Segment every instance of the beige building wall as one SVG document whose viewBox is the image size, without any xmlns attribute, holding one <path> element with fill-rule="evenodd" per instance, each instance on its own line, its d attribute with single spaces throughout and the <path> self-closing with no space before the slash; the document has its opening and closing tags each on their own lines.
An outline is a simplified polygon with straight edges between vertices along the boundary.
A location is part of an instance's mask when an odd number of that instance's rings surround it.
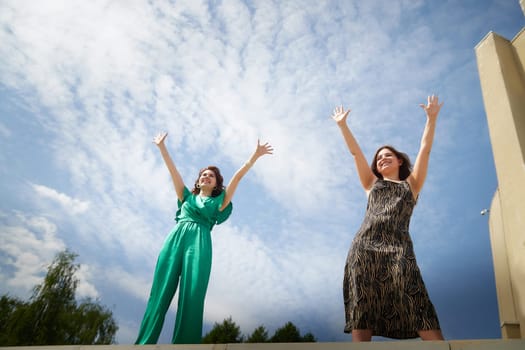
<svg viewBox="0 0 525 350">
<path fill-rule="evenodd" d="M 525 338 L 525 75 L 524 71 L 525 61 L 525 27 L 510 41 L 494 33 L 490 32 L 475 48 L 481 85 L 498 181 L 498 186 L 491 205 L 489 224 L 501 326 L 503 338 Z M 525 0 L 521 0 L 520 3 L 525 12 Z"/>
</svg>

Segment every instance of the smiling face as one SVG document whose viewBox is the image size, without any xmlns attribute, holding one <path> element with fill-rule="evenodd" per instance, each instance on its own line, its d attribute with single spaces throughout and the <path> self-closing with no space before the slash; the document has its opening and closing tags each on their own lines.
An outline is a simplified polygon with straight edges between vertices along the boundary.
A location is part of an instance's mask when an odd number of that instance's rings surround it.
<svg viewBox="0 0 525 350">
<path fill-rule="evenodd" d="M 195 180 L 194 187 L 192 191 L 193 194 L 199 194 L 203 188 L 206 193 L 211 192 L 211 196 L 215 197 L 219 195 L 224 190 L 223 183 L 223 178 L 219 169 L 215 166 L 211 165 L 207 167 L 200 170 L 198 178 Z"/>
<path fill-rule="evenodd" d="M 410 174 L 412 170 L 411 162 L 408 155 L 395 149 L 395 148 L 389 145 L 384 145 L 377 150 L 371 163 L 371 169 L 376 177 L 382 179 L 386 176 L 387 178 L 394 179 L 405 180 Z"/>
<path fill-rule="evenodd" d="M 402 159 L 399 159 L 395 153 L 391 149 L 387 148 L 382 148 L 377 154 L 375 162 L 376 162 L 377 171 L 384 176 L 397 178 L 399 175 L 399 169 L 402 164 Z"/>
<path fill-rule="evenodd" d="M 198 181 L 199 187 L 202 189 L 212 189 L 217 186 L 216 185 L 217 182 L 215 172 L 210 169 L 205 169 L 200 175 Z"/>
</svg>

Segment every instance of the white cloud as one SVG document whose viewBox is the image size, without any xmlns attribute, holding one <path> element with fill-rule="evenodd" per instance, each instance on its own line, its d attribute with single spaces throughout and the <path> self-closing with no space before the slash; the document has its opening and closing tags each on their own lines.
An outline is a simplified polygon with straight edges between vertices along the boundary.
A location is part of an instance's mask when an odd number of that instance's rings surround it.
<svg viewBox="0 0 525 350">
<path fill-rule="evenodd" d="M 69 196 L 63 193 L 61 193 L 51 188 L 42 185 L 34 184 L 30 184 L 36 193 L 40 196 L 51 200 L 56 202 L 62 206 L 65 210 L 70 212 L 73 214 L 80 214 L 88 210 L 90 205 L 89 201 L 83 201 Z"/>
<path fill-rule="evenodd" d="M 76 277 L 78 278 L 79 282 L 77 288 L 76 294 L 77 298 L 98 298 L 100 295 L 96 287 L 91 281 L 95 280 L 94 279 L 92 269 L 89 265 L 85 264 L 81 264 L 78 269 L 76 273 Z"/>
<path fill-rule="evenodd" d="M 266 320 L 268 327 L 282 326 L 285 321 L 283 317 L 296 322 L 306 317 L 311 313 L 320 314 L 322 318 L 329 319 L 338 313 L 342 318 L 340 289 L 344 260 L 330 245 L 305 226 L 289 223 L 290 231 L 281 232 L 285 237 L 271 243 L 261 241 L 262 232 L 254 232 L 248 228 L 241 229 L 227 225 L 214 233 L 214 259 L 206 305 L 206 317 L 209 323 L 231 315 L 242 326 L 244 332 L 249 332 Z M 310 305 L 306 310 L 303 305 Z"/>
<path fill-rule="evenodd" d="M 7 290 L 28 297 L 33 287 L 37 284 L 41 284 L 48 267 L 58 252 L 66 248 L 65 243 L 58 237 L 56 225 L 45 217 L 31 216 L 20 213 L 11 215 L 0 211 L 0 253 L 7 258 L 1 267 L 7 269 L 0 272 L 0 279 L 3 293 Z M 80 281 L 79 286 L 79 296 L 97 297 L 96 288 L 89 282 L 88 266 L 82 266 L 77 275 Z"/>
<path fill-rule="evenodd" d="M 8 1 L 4 6 L 10 31 L 1 31 L 6 43 L 0 48 L 7 61 L 1 72 L 12 88 L 37 90 L 38 101 L 51 111 L 40 119 L 41 123 L 50 127 L 58 137 L 54 140 L 55 158 L 68 172 L 79 200 L 42 185 L 33 185 L 35 191 L 76 213 L 84 213 L 85 220 L 75 223 L 80 237 L 92 245 L 102 243 L 106 250 L 123 249 L 133 266 L 140 260 L 152 265 L 159 242 L 167 232 L 157 221 L 168 222 L 175 203 L 166 171 L 150 139 L 161 128 L 170 131 L 168 146 L 183 175 L 191 181 L 196 170 L 211 158 L 226 163 L 225 171 L 230 173 L 250 155 L 258 137 L 275 145 L 275 155 L 261 159 L 250 175 L 258 191 L 267 191 L 273 200 L 270 204 L 303 221 L 307 215 L 327 216 L 330 212 L 344 212 L 342 191 L 359 190 L 352 162 L 329 115 L 335 103 L 350 100 L 358 109 L 351 121 L 360 139 L 373 143 L 380 137 L 366 127 L 407 104 L 389 99 L 380 106 L 368 106 L 370 98 L 364 94 L 374 88 L 368 72 L 383 68 L 385 56 L 402 55 L 418 36 L 408 36 L 404 47 L 397 49 L 375 19 L 374 11 L 383 7 L 373 5 L 372 10 L 358 9 L 365 22 L 359 24 L 342 18 L 332 21 L 338 10 L 319 4 L 311 8 L 295 4 L 257 3 L 253 9 L 241 3 L 224 2 L 213 8 L 202 2 L 180 2 L 174 5 L 137 1 L 125 4 L 100 1 L 89 3 L 56 2 L 53 7 L 43 3 L 26 6 Z M 290 302 L 287 292 L 295 286 L 279 283 L 274 279 L 295 274 L 294 264 L 313 259 L 307 246 L 283 247 L 279 258 L 256 237 L 257 227 L 250 227 L 252 241 L 231 238 L 232 251 L 253 251 L 253 255 L 239 256 L 243 264 L 230 266 L 242 279 L 238 289 L 254 291 L 249 258 L 258 257 L 255 266 L 265 283 L 280 285 L 277 308 Z M 383 70 L 379 97 L 385 96 L 387 87 L 404 90 L 393 70 Z M 381 11 L 391 11 L 388 27 L 400 27 L 399 14 L 403 5 L 394 5 Z M 319 254 L 320 268 L 327 268 L 329 249 Z M 326 237 L 314 230 L 310 239 L 327 245 Z M 410 58 L 416 70 L 422 69 L 420 55 Z M 340 33 L 363 37 L 360 41 L 346 40 Z M 320 270 L 307 270 L 309 280 L 315 279 Z M 441 62 L 432 59 L 427 63 L 439 67 Z M 155 213 L 155 217 L 144 213 L 144 209 Z M 356 80 L 362 86 L 355 92 Z M 22 53 L 8 56 L 7 51 Z M 357 16 L 351 8 L 348 16 Z M 274 234 L 288 236 L 286 231 Z M 363 46 L 363 41 L 375 44 Z M 424 57 L 433 55 L 430 49 Z"/>
<path fill-rule="evenodd" d="M 367 27 L 364 40 L 376 43 L 365 48 L 371 52 L 366 53 L 357 41 L 341 47 L 336 41 L 322 51 L 311 31 L 317 21 L 325 23 L 327 18 L 316 19 L 313 11 L 322 12 L 328 8 L 307 9 L 297 5 L 261 9 L 262 16 L 269 10 L 274 16 L 262 17 L 258 10 L 252 14 L 245 5 L 221 4 L 213 15 L 203 3 L 178 5 L 172 17 L 158 17 L 148 3 L 136 1 L 126 6 L 101 1 L 83 7 L 82 19 L 74 6 L 63 3 L 59 5 L 25 8 L 27 15 L 18 7 L 12 7 L 10 43 L 35 60 L 24 66 L 29 73 L 13 85 L 23 83 L 39 91 L 43 103 L 57 112 L 43 123 L 51 123 L 57 132 L 69 136 L 64 140 L 56 140 L 57 156 L 72 172 L 73 178 L 79 186 L 88 185 L 100 193 L 110 188 L 117 192 L 138 191 L 149 182 L 152 167 L 149 141 L 157 125 L 171 132 L 170 142 L 202 157 L 207 151 L 220 152 L 237 165 L 246 159 L 257 136 L 271 141 L 276 149 L 273 165 L 257 168 L 258 178 L 282 206 L 288 206 L 288 201 L 282 201 L 283 193 L 304 209 L 312 211 L 315 198 L 327 198 L 340 182 L 330 178 L 342 156 L 330 151 L 341 143 L 334 135 L 335 125 L 327 118 L 336 100 L 319 110 L 316 99 L 334 92 L 332 85 L 335 77 L 336 88 L 348 79 L 332 70 L 325 60 L 325 53 L 353 51 L 357 53 L 348 64 L 337 62 L 340 67 L 352 66 L 356 74 L 361 75 L 374 66 L 383 66 L 382 58 L 407 52 L 406 47 L 397 48 L 390 45 L 380 27 Z M 372 122 L 391 112 L 392 107 L 381 106 L 379 115 L 370 114 L 368 118 Z M 390 84 L 398 77 L 385 70 L 383 87 Z M 353 32 L 356 25 L 341 20 L 341 31 Z M 175 27 L 175 35 L 168 39 L 164 24 Z M 395 27 L 401 24 L 396 16 L 391 16 L 389 25 Z M 16 57 L 12 59 L 8 71 L 17 71 Z M 261 41 L 261 35 L 273 35 L 273 42 Z M 50 37 L 54 45 L 44 44 L 39 37 Z M 396 12 L 403 4 L 388 6 L 389 11 Z M 328 35 L 335 35 L 330 27 L 317 27 L 318 31 L 328 29 Z M 225 26 L 226 34 L 217 30 L 218 22 Z M 425 64 L 440 67 L 439 62 L 425 60 Z M 305 192 L 303 183 L 317 183 Z M 364 9 L 364 20 L 375 18 Z M 368 139 L 368 132 L 360 132 L 359 139 Z M 139 17 L 142 25 L 136 27 L 134 19 Z M 265 29 L 254 32 L 264 21 Z M 409 37 L 404 40 L 409 47 L 413 38 Z M 41 26 L 38 31 L 26 29 Z M 245 16 L 237 16 L 240 10 Z"/>
<path fill-rule="evenodd" d="M 35 117 L 53 137 L 49 141 L 56 170 L 73 185 L 62 192 L 40 184 L 46 181 L 29 180 L 37 194 L 75 215 L 67 219 L 74 229 L 67 241 L 83 247 L 82 257 L 91 263 L 81 271 L 86 280 L 103 275 L 118 290 L 144 300 L 156 255 L 173 222 L 176 202 L 169 176 L 151 139 L 157 131 L 168 130 L 168 149 L 188 185 L 202 165 L 218 163 L 227 178 L 249 157 L 258 138 L 275 146 L 275 154 L 258 160 L 234 199 L 254 205 L 249 214 L 257 220 L 234 218 L 216 230 L 213 271 L 206 311 L 209 322 L 234 314 L 241 324 L 255 327 L 260 314 L 274 321 L 279 315 L 276 310 L 292 315 L 306 305 L 325 317 L 340 306 L 339 280 L 349 239 L 361 220 L 367 200 L 359 185 L 353 162 L 330 115 L 334 105 L 343 103 L 353 108 L 348 122 L 369 158 L 382 143 L 392 143 L 415 157 L 425 117 L 418 107 L 457 57 L 455 51 L 420 16 L 423 1 L 363 2 L 318 2 L 305 6 L 300 2 L 269 2 L 139 1 L 118 2 L 101 0 L 91 1 L 2 2 L 0 6 L 0 74 L 3 86 L 16 92 L 33 108 Z M 65 245 L 54 229 L 49 228 L 48 244 Z M 30 265 L 13 258 L 18 270 L 31 277 Z M 81 288 L 84 295 L 98 295 L 95 282 Z M 23 260 L 46 260 L 31 251 Z M 424 222 L 438 223 L 445 220 L 439 214 Z M 258 302 L 266 300 L 270 285 L 273 305 Z M 423 204 L 417 215 L 433 213 Z M 458 127 L 453 123 L 443 121 L 445 129 Z M 109 260 L 111 269 L 101 272 Z M 422 230 L 429 238 L 436 233 Z M 21 236 L 32 237 L 28 229 Z M 457 146 L 451 142 L 442 148 Z M 292 294 L 300 289 L 300 298 Z"/>
<path fill-rule="evenodd" d="M 122 269 L 121 267 L 115 266 L 102 268 L 100 272 L 104 280 L 111 281 L 117 287 L 127 294 L 129 294 L 134 297 L 146 301 L 149 296 L 152 276 L 147 275 L 145 278 L 145 275 L 137 276 L 137 274 Z M 151 273 L 154 271 L 151 268 Z"/>
</svg>

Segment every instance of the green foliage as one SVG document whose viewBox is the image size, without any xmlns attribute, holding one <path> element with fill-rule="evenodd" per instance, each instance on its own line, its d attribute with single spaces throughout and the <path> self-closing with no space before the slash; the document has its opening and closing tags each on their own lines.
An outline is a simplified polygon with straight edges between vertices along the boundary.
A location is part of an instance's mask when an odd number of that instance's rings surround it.
<svg viewBox="0 0 525 350">
<path fill-rule="evenodd" d="M 299 330 L 292 322 L 287 322 L 284 326 L 276 330 L 270 341 L 275 343 L 279 342 L 279 343 L 302 342 L 315 342 L 317 341 L 315 337 L 312 333 L 308 332 L 302 337 Z"/>
<path fill-rule="evenodd" d="M 284 326 L 276 330 L 273 336 L 269 338 L 268 332 L 264 326 L 262 325 L 256 328 L 246 340 L 241 336 L 240 327 L 236 325 L 230 316 L 229 318 L 224 320 L 222 324 L 215 323 L 215 324 L 211 331 L 204 336 L 203 343 L 212 344 L 218 344 L 237 343 L 245 341 L 247 343 L 262 343 L 273 342 L 277 343 L 306 342 L 315 342 L 317 341 L 313 334 L 309 332 L 302 336 L 301 335 L 298 328 L 291 322 L 287 322 Z"/>
<path fill-rule="evenodd" d="M 269 341 L 269 337 L 266 328 L 262 325 L 255 329 L 251 335 L 247 338 L 246 342 L 249 343 L 264 343 Z"/>
<path fill-rule="evenodd" d="M 302 338 L 302 342 L 317 342 L 317 340 L 313 334 L 314 333 L 308 332 Z"/>
<path fill-rule="evenodd" d="M 110 344 L 114 343 L 114 336 L 118 329 L 118 327 L 112 317 L 111 311 L 90 299 L 87 299 L 78 306 L 72 316 L 74 328 L 72 332 L 73 337 L 70 342 L 73 344 Z"/>
<path fill-rule="evenodd" d="M 23 322 L 24 318 L 28 317 L 27 308 L 27 304 L 13 297 L 6 295 L 0 296 L 0 346 L 4 345 L 13 344 L 13 334 L 11 331 L 13 321 L 18 323 Z M 24 327 L 29 329 L 22 329 L 28 332 L 31 327 Z"/>
<path fill-rule="evenodd" d="M 78 281 L 74 275 L 80 266 L 73 263 L 77 255 L 66 250 L 58 254 L 50 266 L 42 284 L 35 286 L 29 302 L 24 302 L 4 294 L 0 299 L 0 346 L 42 345 L 99 344 L 112 344 L 118 327 L 113 319 L 111 311 L 95 302 L 89 299 L 77 304 L 75 297 Z"/>
<path fill-rule="evenodd" d="M 243 341 L 243 337 L 241 336 L 240 327 L 236 325 L 230 316 L 229 318 L 224 320 L 222 324 L 215 323 L 211 331 L 203 337 L 202 342 L 206 344 L 220 344 L 235 343 L 239 343 Z"/>
<path fill-rule="evenodd" d="M 291 322 L 287 322 L 284 326 L 276 330 L 274 334 L 271 339 L 271 342 L 277 343 L 297 342 L 301 342 L 302 339 L 299 331 L 295 325 Z"/>
</svg>

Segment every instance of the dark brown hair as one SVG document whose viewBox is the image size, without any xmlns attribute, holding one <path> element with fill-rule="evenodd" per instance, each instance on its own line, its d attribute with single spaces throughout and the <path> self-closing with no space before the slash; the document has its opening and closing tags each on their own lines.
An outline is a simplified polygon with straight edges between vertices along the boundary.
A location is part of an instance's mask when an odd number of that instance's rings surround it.
<svg viewBox="0 0 525 350">
<path fill-rule="evenodd" d="M 397 158 L 402 160 L 402 163 L 399 168 L 399 179 L 404 180 L 411 174 L 412 168 L 411 162 L 407 154 L 404 153 L 397 150 L 392 146 L 388 145 L 383 145 L 377 150 L 371 163 L 371 168 L 376 177 L 383 180 L 383 176 L 379 172 L 377 168 L 377 157 L 380 151 L 384 149 L 388 149 L 395 154 Z"/>
<path fill-rule="evenodd" d="M 216 179 L 216 185 L 214 189 L 212 191 L 212 197 L 215 197 L 221 194 L 224 190 L 223 181 L 224 181 L 219 168 L 215 166 L 209 166 L 204 168 L 199 171 L 199 175 L 196 180 L 194 184 L 194 188 L 192 189 L 192 193 L 196 195 L 200 193 L 200 189 L 198 186 L 198 184 L 200 177 L 204 171 L 209 170 L 213 171 L 215 175 Z"/>
</svg>

